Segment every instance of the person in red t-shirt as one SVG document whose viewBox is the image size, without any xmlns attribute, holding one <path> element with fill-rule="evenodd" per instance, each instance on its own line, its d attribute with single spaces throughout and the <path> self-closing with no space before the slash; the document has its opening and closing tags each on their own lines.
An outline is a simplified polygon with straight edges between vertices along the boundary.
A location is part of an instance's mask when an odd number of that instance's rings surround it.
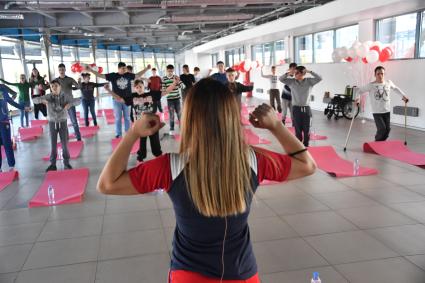
<svg viewBox="0 0 425 283">
<path fill-rule="evenodd" d="M 162 82 L 161 77 L 157 75 L 157 71 L 155 67 L 151 69 L 153 75 L 149 78 L 148 83 L 148 87 L 152 96 L 153 100 L 156 105 L 158 110 L 163 114 L 163 110 L 161 104 L 161 100 Z"/>
<path fill-rule="evenodd" d="M 316 166 L 314 160 L 303 145 L 281 122 L 274 111 L 269 105 L 263 104 L 257 107 L 250 116 L 250 121 L 254 127 L 269 130 L 279 142 L 287 155 L 249 146 L 245 140 L 240 120 L 238 101 L 228 88 L 218 81 L 208 78 L 197 82 L 188 93 L 182 115 L 180 152 L 163 155 L 143 163 L 127 171 L 128 160 L 133 144 L 141 137 L 149 136 L 157 132 L 163 125 L 157 115 L 146 114 L 132 126 L 105 165 L 98 182 L 98 190 L 104 194 L 133 195 L 148 193 L 160 188 L 166 192 L 172 201 L 176 219 L 170 272 L 168 279 L 170 283 L 259 283 L 258 270 L 249 234 L 248 217 L 253 196 L 262 180 L 273 180 L 281 182 L 302 177 L 314 173 Z"/>
</svg>

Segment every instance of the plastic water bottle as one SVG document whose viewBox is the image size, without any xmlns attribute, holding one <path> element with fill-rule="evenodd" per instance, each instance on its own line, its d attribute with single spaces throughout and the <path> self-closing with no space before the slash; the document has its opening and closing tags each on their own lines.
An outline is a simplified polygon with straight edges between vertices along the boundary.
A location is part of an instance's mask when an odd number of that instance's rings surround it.
<svg viewBox="0 0 425 283">
<path fill-rule="evenodd" d="M 55 204 L 55 193 L 54 189 L 52 185 L 49 185 L 48 188 L 48 203 L 51 204 Z"/>
<path fill-rule="evenodd" d="M 358 176 L 356 175 L 360 175 L 359 174 L 360 167 L 359 160 L 358 158 L 355 158 L 353 165 L 353 175 Z"/>
<path fill-rule="evenodd" d="M 313 276 L 311 280 L 311 283 L 321 283 L 321 279 L 319 277 L 319 272 L 313 272 Z"/>
</svg>

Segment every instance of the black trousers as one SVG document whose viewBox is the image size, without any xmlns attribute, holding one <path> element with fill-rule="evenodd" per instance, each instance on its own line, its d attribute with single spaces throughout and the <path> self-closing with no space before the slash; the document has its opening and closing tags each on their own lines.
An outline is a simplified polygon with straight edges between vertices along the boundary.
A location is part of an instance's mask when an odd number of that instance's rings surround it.
<svg viewBox="0 0 425 283">
<path fill-rule="evenodd" d="M 158 132 L 150 136 L 149 137 L 152 154 L 156 157 L 162 155 L 162 153 L 160 141 L 159 136 L 159 132 Z M 138 160 L 142 160 L 146 158 L 147 154 L 147 150 L 146 145 L 147 141 L 147 137 L 144 137 L 140 138 L 140 145 L 138 153 L 137 151 L 138 156 Z"/>
<path fill-rule="evenodd" d="M 151 90 L 150 92 L 152 96 L 153 101 L 157 108 L 157 110 L 161 112 L 162 113 L 163 111 L 161 103 L 161 91 L 153 91 Z"/>
<path fill-rule="evenodd" d="M 311 110 L 309 106 L 292 106 L 292 115 L 293 123 L 295 130 L 295 134 L 298 139 L 307 147 L 309 146 L 310 132 L 310 122 L 312 114 L 311 115 Z"/>
<path fill-rule="evenodd" d="M 375 141 L 385 141 L 388 137 L 391 129 L 390 126 L 390 112 L 386 112 L 388 113 L 373 113 L 374 120 L 377 128 L 377 131 L 375 137 Z"/>
<path fill-rule="evenodd" d="M 43 116 L 46 117 L 47 117 L 47 108 L 45 104 L 41 103 L 39 104 L 34 104 L 34 113 L 35 119 L 39 120 L 39 112 L 42 112 Z"/>
</svg>

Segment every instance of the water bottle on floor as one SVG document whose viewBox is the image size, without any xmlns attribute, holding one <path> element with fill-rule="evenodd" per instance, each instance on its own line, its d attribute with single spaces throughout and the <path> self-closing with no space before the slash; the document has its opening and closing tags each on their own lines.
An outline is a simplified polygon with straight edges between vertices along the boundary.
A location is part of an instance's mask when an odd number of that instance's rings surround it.
<svg viewBox="0 0 425 283">
<path fill-rule="evenodd" d="M 55 204 L 55 193 L 54 189 L 52 185 L 49 185 L 48 188 L 48 203 L 51 204 Z"/>
<path fill-rule="evenodd" d="M 321 283 L 321 279 L 319 277 L 319 272 L 313 272 L 313 276 L 311 280 L 311 283 Z"/>
<path fill-rule="evenodd" d="M 360 166 L 358 157 L 357 159 L 356 157 L 353 163 L 353 175 L 358 176 L 359 174 Z"/>
</svg>

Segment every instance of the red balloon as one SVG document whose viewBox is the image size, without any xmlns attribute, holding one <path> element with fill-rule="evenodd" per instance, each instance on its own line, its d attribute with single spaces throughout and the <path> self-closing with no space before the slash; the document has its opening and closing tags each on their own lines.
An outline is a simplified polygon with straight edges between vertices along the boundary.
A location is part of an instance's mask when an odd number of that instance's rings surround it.
<svg viewBox="0 0 425 283">
<path fill-rule="evenodd" d="M 98 73 L 102 74 L 101 73 L 103 72 L 103 68 L 100 66 L 98 66 Z"/>
<path fill-rule="evenodd" d="M 347 58 L 343 58 L 348 62 L 354 61 L 353 60 L 353 58 L 351 57 L 345 57 Z"/>
<path fill-rule="evenodd" d="M 245 72 L 245 61 L 242 61 L 239 65 L 238 67 L 241 72 Z"/>
<path fill-rule="evenodd" d="M 370 50 L 375 50 L 380 54 L 381 51 L 379 46 L 376 45 L 371 47 L 370 46 Z"/>
<path fill-rule="evenodd" d="M 92 67 L 95 67 L 96 65 L 97 64 L 93 63 L 88 66 Z"/>
<path fill-rule="evenodd" d="M 379 61 L 384 62 L 388 60 L 391 56 L 392 54 L 391 50 L 387 47 L 385 48 L 381 51 L 379 58 Z"/>
<path fill-rule="evenodd" d="M 76 66 L 77 68 L 76 64 L 72 64 L 74 65 L 71 65 L 71 70 L 73 73 L 77 72 Z"/>
<path fill-rule="evenodd" d="M 84 67 L 79 64 L 76 66 L 76 72 L 81 73 L 84 69 Z"/>
<path fill-rule="evenodd" d="M 362 57 L 362 62 L 366 64 L 368 63 L 367 59 L 364 57 L 363 59 Z"/>
</svg>

